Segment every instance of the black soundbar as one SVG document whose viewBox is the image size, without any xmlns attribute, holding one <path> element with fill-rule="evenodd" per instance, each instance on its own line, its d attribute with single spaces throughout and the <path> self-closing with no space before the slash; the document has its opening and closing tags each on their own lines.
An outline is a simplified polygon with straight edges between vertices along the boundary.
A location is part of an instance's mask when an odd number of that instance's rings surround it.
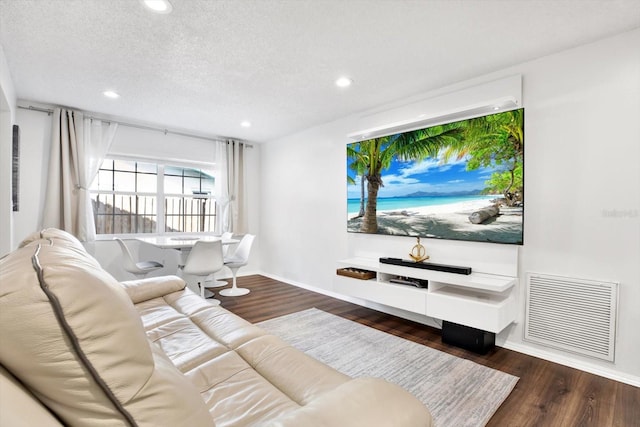
<svg viewBox="0 0 640 427">
<path fill-rule="evenodd" d="M 418 262 L 396 258 L 381 257 L 379 260 L 381 263 L 417 268 L 440 271 L 445 272 L 468 275 L 471 274 L 472 270 L 471 267 L 465 267 L 441 264 L 421 262 Z"/>
</svg>

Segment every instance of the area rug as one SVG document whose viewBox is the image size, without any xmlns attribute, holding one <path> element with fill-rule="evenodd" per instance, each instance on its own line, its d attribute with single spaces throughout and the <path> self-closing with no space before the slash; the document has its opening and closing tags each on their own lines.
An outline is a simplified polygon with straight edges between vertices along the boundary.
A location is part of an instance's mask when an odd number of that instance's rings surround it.
<svg viewBox="0 0 640 427">
<path fill-rule="evenodd" d="M 510 393 L 518 381 L 516 377 L 428 347 L 313 308 L 261 322 L 257 325 L 317 359 L 352 377 L 370 376 L 383 378 L 402 387 L 414 395 L 428 407 L 437 427 L 484 426 Z"/>
</svg>

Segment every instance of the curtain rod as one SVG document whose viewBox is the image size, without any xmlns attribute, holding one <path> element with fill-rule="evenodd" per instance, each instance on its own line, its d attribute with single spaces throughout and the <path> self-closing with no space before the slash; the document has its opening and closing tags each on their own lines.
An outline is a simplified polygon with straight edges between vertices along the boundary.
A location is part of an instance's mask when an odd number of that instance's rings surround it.
<svg viewBox="0 0 640 427">
<path fill-rule="evenodd" d="M 165 135 L 170 134 L 181 136 L 209 141 L 213 141 L 231 139 L 222 137 L 219 139 L 212 138 L 176 131 L 169 130 L 165 128 L 154 127 L 119 121 L 110 119 L 106 119 L 96 116 L 88 115 L 87 118 L 99 120 L 110 123 L 116 123 L 123 126 L 134 128 L 161 132 L 165 134 Z M 49 115 L 53 114 L 54 110 L 53 109 L 37 107 L 29 105 L 30 106 L 24 106 L 18 105 L 18 108 L 28 110 L 46 113 Z M 238 141 L 247 148 L 253 148 L 253 145 L 242 141 Z"/>
</svg>

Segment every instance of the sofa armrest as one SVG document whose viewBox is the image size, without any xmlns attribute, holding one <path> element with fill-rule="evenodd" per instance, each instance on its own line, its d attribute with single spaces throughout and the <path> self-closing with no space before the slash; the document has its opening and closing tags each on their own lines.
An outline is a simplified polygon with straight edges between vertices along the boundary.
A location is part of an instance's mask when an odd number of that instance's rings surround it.
<svg viewBox="0 0 640 427">
<path fill-rule="evenodd" d="M 177 276 L 172 275 L 156 277 L 120 282 L 134 304 L 159 297 L 178 291 L 183 290 L 186 286 L 184 280 Z"/>
<path fill-rule="evenodd" d="M 425 406 L 412 395 L 400 387 L 381 379 L 364 377 L 349 381 L 326 393 L 308 404 L 269 423 L 269 427 L 286 427 L 303 426 L 328 427 L 333 426 L 352 427 L 392 426 L 397 427 L 432 427 L 433 423 L 431 415 Z"/>
</svg>

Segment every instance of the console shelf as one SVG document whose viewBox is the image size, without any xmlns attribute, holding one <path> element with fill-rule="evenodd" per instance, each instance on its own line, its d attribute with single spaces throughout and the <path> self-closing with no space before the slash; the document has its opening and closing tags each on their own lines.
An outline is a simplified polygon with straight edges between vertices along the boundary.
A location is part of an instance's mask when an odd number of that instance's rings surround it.
<svg viewBox="0 0 640 427">
<path fill-rule="evenodd" d="M 377 259 L 363 258 L 351 258 L 338 261 L 340 268 L 352 267 L 369 270 L 376 273 L 376 278 L 367 281 L 341 276 L 336 277 L 336 290 L 344 294 L 393 307 L 475 328 L 497 333 L 516 320 L 517 310 L 517 302 L 515 288 L 518 279 L 513 277 L 473 272 L 467 275 L 380 263 Z M 398 277 L 428 280 L 428 289 L 392 283 L 388 280 Z"/>
</svg>

